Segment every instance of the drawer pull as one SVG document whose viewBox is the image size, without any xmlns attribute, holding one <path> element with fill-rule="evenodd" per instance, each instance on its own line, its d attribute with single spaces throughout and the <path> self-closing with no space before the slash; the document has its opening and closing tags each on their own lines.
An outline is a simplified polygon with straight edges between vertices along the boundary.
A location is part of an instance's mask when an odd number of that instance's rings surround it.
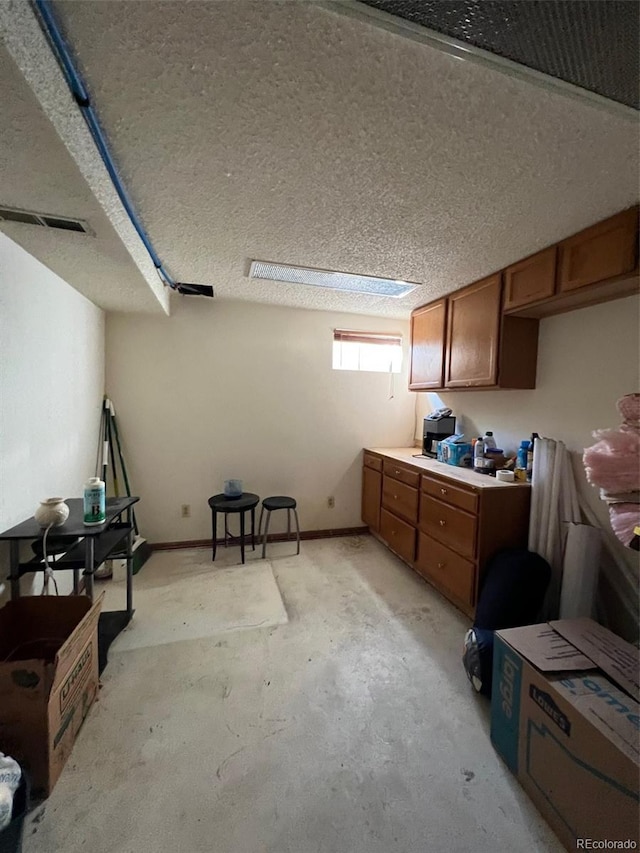
<svg viewBox="0 0 640 853">
<path fill-rule="evenodd" d="M 398 497 L 399 496 L 395 495 L 393 496 L 396 501 L 398 498 Z"/>
<path fill-rule="evenodd" d="M 446 564 L 447 563 L 442 562 L 438 562 L 437 565 L 438 568 L 441 569 L 445 568 Z"/>
<path fill-rule="evenodd" d="M 446 525 L 446 521 L 441 519 L 440 521 L 439 519 L 439 524 L 442 528 L 443 527 Z"/>
<path fill-rule="evenodd" d="M 400 470 L 396 469 L 395 470 L 395 474 L 398 475 L 400 474 Z"/>
<path fill-rule="evenodd" d="M 442 495 L 446 495 L 447 493 L 447 489 L 445 488 L 441 488 L 440 490 Z"/>
</svg>

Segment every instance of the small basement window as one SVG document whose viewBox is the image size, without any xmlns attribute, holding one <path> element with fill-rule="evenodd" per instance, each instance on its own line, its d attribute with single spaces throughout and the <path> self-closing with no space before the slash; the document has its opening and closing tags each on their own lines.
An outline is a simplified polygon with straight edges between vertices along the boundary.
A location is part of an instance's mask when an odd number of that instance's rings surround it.
<svg viewBox="0 0 640 853">
<path fill-rule="evenodd" d="M 400 373 L 402 364 L 402 335 L 397 335 L 335 329 L 333 343 L 333 369 L 343 370 L 381 372 L 390 373 Z"/>
</svg>

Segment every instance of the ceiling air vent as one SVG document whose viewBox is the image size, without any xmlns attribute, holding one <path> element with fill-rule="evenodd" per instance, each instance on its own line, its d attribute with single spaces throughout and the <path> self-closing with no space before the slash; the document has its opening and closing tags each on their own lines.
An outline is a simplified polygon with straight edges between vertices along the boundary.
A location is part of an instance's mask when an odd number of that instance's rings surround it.
<svg viewBox="0 0 640 853">
<path fill-rule="evenodd" d="M 369 294 L 399 298 L 405 296 L 417 287 L 415 283 L 371 276 L 301 267 L 253 260 L 250 267 L 249 277 L 259 279 L 320 287 L 346 292 Z"/>
<path fill-rule="evenodd" d="M 84 233 L 93 236 L 93 233 L 85 221 L 22 210 L 0 207 L 0 221 L 14 222 L 35 225 L 47 228 Z"/>
</svg>

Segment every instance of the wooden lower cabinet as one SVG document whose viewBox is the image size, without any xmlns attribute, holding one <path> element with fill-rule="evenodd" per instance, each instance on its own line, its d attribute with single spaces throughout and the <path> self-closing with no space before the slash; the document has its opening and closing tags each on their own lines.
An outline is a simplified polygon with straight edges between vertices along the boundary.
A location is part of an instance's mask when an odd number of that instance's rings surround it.
<svg viewBox="0 0 640 853">
<path fill-rule="evenodd" d="M 456 473 L 455 467 L 449 474 L 440 463 L 422 462 L 414 465 L 367 451 L 364 456 L 362 517 L 375 536 L 468 616 L 473 617 L 484 572 L 492 555 L 502 548 L 527 546 L 530 496 L 530 487 L 524 484 L 503 486 L 480 475 Z"/>
<path fill-rule="evenodd" d="M 363 467 L 362 490 L 362 521 L 374 531 L 378 531 L 380 526 L 380 515 L 382 484 L 382 476 L 381 472 L 365 465 Z"/>
<path fill-rule="evenodd" d="M 420 531 L 418 538 L 418 545 L 415 566 L 416 571 L 439 588 L 464 610 L 468 611 L 473 605 L 476 568 L 474 564 Z"/>
<path fill-rule="evenodd" d="M 415 557 L 415 553 L 416 531 L 415 527 L 399 518 L 383 508 L 380 514 L 380 535 L 393 551 L 405 561 L 409 563 L 413 564 Z"/>
</svg>

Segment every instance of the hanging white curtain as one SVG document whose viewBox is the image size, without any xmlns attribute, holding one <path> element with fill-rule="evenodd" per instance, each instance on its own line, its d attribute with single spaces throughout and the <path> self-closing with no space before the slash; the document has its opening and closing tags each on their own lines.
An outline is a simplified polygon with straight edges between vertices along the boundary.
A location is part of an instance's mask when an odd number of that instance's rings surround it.
<svg viewBox="0 0 640 853">
<path fill-rule="evenodd" d="M 541 617 L 545 620 L 558 618 L 559 612 L 563 570 L 563 554 L 567 523 L 579 523 L 581 519 L 576 486 L 568 452 L 563 442 L 537 438 L 535 442 L 533 462 L 531 507 L 529 537 L 529 550 L 537 553 L 548 562 L 552 570 L 551 579 Z"/>
</svg>

